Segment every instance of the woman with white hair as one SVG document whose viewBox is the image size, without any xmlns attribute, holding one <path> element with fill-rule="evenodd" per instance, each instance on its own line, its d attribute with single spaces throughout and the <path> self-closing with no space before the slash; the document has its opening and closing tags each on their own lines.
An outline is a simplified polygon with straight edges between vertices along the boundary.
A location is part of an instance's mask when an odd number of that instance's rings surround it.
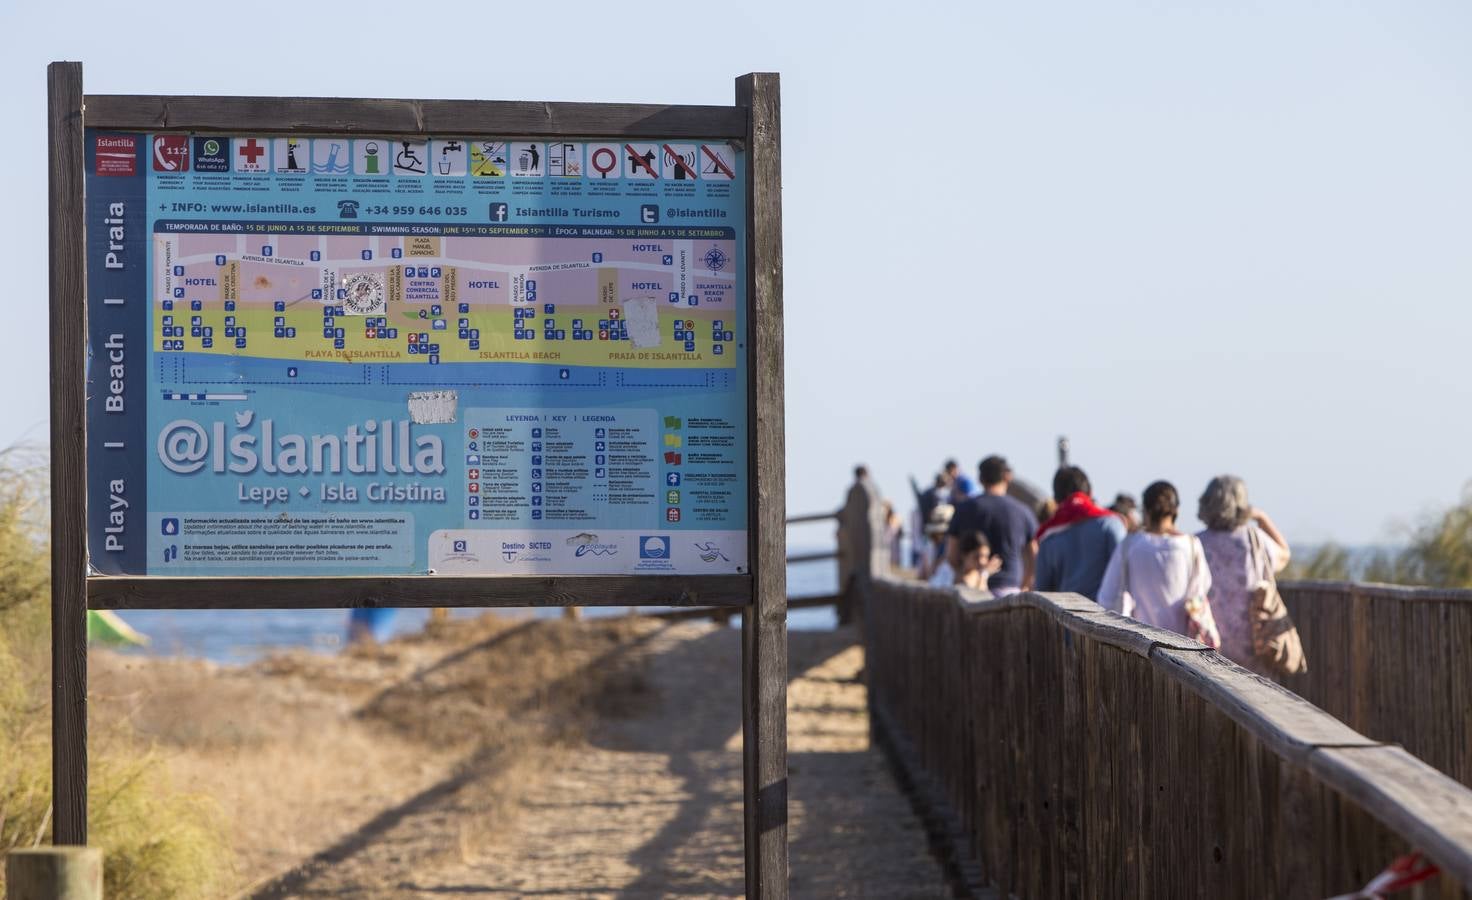
<svg viewBox="0 0 1472 900">
<path fill-rule="evenodd" d="M 1289 562 L 1290 551 L 1287 541 L 1266 513 L 1249 504 L 1246 486 L 1242 479 L 1229 474 L 1211 479 L 1199 501 L 1198 518 L 1208 527 L 1198 534 L 1211 575 L 1210 604 L 1221 638 L 1219 652 L 1240 665 L 1266 675 L 1270 671 L 1257 661 L 1253 649 L 1251 614 L 1254 588 L 1284 569 Z"/>
</svg>

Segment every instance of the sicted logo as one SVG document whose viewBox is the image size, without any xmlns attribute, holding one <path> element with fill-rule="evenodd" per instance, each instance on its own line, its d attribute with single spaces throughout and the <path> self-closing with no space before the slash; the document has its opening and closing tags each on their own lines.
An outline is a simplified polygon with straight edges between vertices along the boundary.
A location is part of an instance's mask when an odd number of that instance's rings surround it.
<svg viewBox="0 0 1472 900">
<path fill-rule="evenodd" d="M 576 547 L 574 554 L 577 559 L 587 555 L 598 556 L 611 556 L 617 554 L 617 544 L 600 543 L 596 534 L 588 533 L 581 533 L 567 539 L 566 545 Z"/>
<path fill-rule="evenodd" d="M 661 560 L 668 559 L 670 552 L 670 539 L 666 536 L 641 536 L 639 555 L 641 559 L 654 560 Z"/>
<path fill-rule="evenodd" d="M 551 562 L 550 551 L 552 547 L 551 542 L 543 541 L 528 541 L 526 542 L 501 542 L 501 549 L 503 558 L 507 563 L 518 562 Z"/>
</svg>

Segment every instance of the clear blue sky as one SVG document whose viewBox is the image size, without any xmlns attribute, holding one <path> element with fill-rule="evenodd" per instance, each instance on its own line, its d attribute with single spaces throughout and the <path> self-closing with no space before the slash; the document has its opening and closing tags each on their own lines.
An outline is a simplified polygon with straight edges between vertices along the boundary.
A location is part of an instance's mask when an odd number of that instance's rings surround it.
<svg viewBox="0 0 1472 900">
<path fill-rule="evenodd" d="M 434 3 L 6 4 L 0 28 L 8 136 L 0 145 L 9 346 L 0 363 L 7 394 L 0 443 L 46 439 L 45 63 L 81 59 L 89 92 L 300 95 L 730 103 L 733 76 L 759 69 L 783 74 L 789 507 L 802 513 L 837 505 L 855 461 L 868 462 L 888 495 L 906 495 L 905 475 L 928 477 L 943 458 L 1006 453 L 1022 475 L 1045 485 L 1052 474 L 1054 436 L 1065 432 L 1102 497 L 1165 476 L 1193 498 L 1212 473 L 1235 471 L 1295 539 L 1361 542 L 1387 538 L 1389 522 L 1454 500 L 1472 473 L 1472 380 L 1465 361 L 1472 305 L 1472 7 L 1455 2 L 1271 3 L 658 4 L 444 4 Z"/>
</svg>

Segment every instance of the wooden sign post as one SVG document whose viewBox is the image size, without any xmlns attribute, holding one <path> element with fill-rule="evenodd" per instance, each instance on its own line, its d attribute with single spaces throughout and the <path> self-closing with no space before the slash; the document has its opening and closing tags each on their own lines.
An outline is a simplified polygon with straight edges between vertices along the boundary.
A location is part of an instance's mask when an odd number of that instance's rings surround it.
<svg viewBox="0 0 1472 900">
<path fill-rule="evenodd" d="M 727 606 L 742 613 L 746 892 L 753 897 L 785 897 L 787 884 L 785 482 L 783 441 L 780 83 L 774 73 L 737 78 L 733 106 L 84 95 L 80 63 L 53 63 L 49 69 L 54 793 L 56 844 L 86 844 L 87 609 L 285 609 L 323 607 Z M 281 450 L 248 402 L 295 389 L 299 366 L 266 360 L 284 381 L 257 381 L 259 393 L 157 388 L 143 373 L 174 366 L 243 366 L 263 339 L 290 348 L 307 307 L 293 297 L 248 313 L 245 267 L 278 265 L 273 240 L 227 261 L 222 252 L 216 277 L 193 279 L 181 252 L 178 267 L 162 264 L 156 255 L 177 250 L 167 231 L 392 235 L 409 257 L 439 248 L 439 235 L 538 236 L 547 245 L 566 235 L 587 240 L 604 233 L 709 250 L 692 261 L 665 250 L 645 267 L 657 273 L 635 288 L 657 288 L 660 297 L 625 297 L 614 280 L 599 282 L 601 319 L 570 320 L 533 299 L 546 270 L 595 267 L 587 263 L 540 267 L 541 275 L 501 275 L 511 281 L 515 341 L 556 342 L 557 356 L 585 361 L 632 340 L 631 349 L 671 338 L 665 332 L 672 312 L 679 312 L 670 366 L 720 369 L 701 381 L 745 402 L 720 426 L 707 426 L 701 398 L 689 400 L 691 412 L 611 409 L 629 446 L 653 446 L 663 424 L 663 452 L 645 452 L 668 486 L 654 501 L 663 511 L 664 532 L 644 519 L 619 525 L 595 522 L 563 541 L 501 542 L 502 553 L 486 550 L 480 513 L 504 492 L 486 468 L 472 427 L 469 455 L 460 443 L 443 456 L 441 435 L 455 422 L 462 441 L 473 410 L 456 408 L 451 388 L 409 393 L 410 420 L 365 416 L 339 434 L 284 434 L 291 411 L 277 412 Z M 168 466 L 167 477 L 217 473 L 429 472 L 452 492 L 467 492 L 456 515 L 467 520 L 417 535 L 413 516 L 427 517 L 423 505 L 400 516 L 392 502 L 376 508 L 409 536 L 366 570 L 302 563 L 281 529 L 251 560 L 276 553 L 279 565 L 222 565 L 217 575 L 183 536 L 189 521 L 166 512 L 144 512 L 155 493 L 130 493 L 123 477 L 98 487 L 97 463 Z M 300 340 L 320 341 L 342 363 L 370 358 L 362 339 L 395 342 L 386 356 L 414 353 L 432 374 L 439 363 L 475 366 L 481 322 L 503 322 L 510 342 L 511 315 L 504 298 L 477 311 L 460 302 L 456 329 L 455 295 L 471 285 L 419 271 L 426 293 L 418 324 L 411 319 L 414 266 L 396 256 L 383 273 L 343 271 L 300 300 L 322 317 Z M 243 203 L 240 223 L 217 216 L 163 222 L 171 203 L 93 213 L 85 188 L 96 176 L 196 178 L 209 162 L 225 189 L 260 169 L 257 156 L 274 160 L 273 185 L 354 185 L 398 165 L 436 190 L 406 202 L 387 186 L 383 198 L 344 196 L 327 216 L 265 221 L 261 209 Z M 544 206 L 527 212 L 519 232 L 516 175 L 645 179 L 597 215 L 627 216 L 608 230 L 548 224 L 545 217 L 571 214 Z M 690 531 L 710 507 L 680 504 L 680 466 L 716 458 L 744 489 L 726 505 L 724 531 Z M 107 412 L 162 402 L 169 412 L 136 422 L 140 438 L 89 433 L 89 404 L 108 403 Z M 240 498 L 317 512 L 311 484 L 241 480 Z M 144 316 L 147 347 L 89 329 L 88 315 L 115 306 Z M 691 227 L 687 219 L 727 214 L 669 198 L 702 189 L 735 211 L 741 228 Z M 138 294 L 99 295 L 94 279 L 153 259 Z M 566 364 L 555 376 L 564 382 L 526 390 L 525 415 L 508 417 L 543 422 L 538 399 L 562 396 L 582 372 Z M 219 526 L 255 529 L 237 532 L 248 557 L 264 525 L 244 514 Z M 599 401 L 612 408 L 650 385 L 618 379 Z M 610 502 L 604 482 L 566 489 L 557 502 L 590 495 L 603 511 Z M 541 520 L 542 482 L 518 483 L 532 492 L 515 514 Z M 505 178 L 507 202 L 477 191 L 476 174 Z M 389 365 L 361 367 L 364 385 L 397 383 Z M 460 176 L 457 192 L 442 200 L 436 176 Z M 201 305 L 184 285 L 203 281 L 215 292 Z M 700 270 L 729 285 L 702 294 Z M 724 428 L 737 440 L 692 433 L 698 427 Z M 590 455 L 578 477 L 605 477 Z M 323 482 L 323 504 L 349 489 Z M 409 228 L 405 217 L 436 220 L 430 229 Z M 729 182 L 728 194 L 704 186 L 703 178 Z M 432 387 L 454 387 L 443 375 L 425 375 Z M 147 548 L 147 561 L 112 552 Z M 276 203 L 268 212 L 302 213 L 290 203 Z M 214 333 L 216 315 L 228 315 L 223 336 Z M 182 195 L 177 208 L 208 209 Z M 398 327 L 426 329 L 404 341 Z M 224 162 L 234 139 L 242 157 Z M 665 378 L 661 390 L 678 391 L 678 379 Z M 449 478 L 453 465 L 474 481 Z M 241 369 L 227 369 L 235 381 L 248 381 Z"/>
</svg>

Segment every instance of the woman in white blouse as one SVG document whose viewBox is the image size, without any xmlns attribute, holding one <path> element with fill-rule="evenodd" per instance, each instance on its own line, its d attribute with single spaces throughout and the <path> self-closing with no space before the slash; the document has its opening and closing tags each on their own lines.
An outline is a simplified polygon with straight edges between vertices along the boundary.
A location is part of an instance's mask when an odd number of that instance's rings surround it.
<svg viewBox="0 0 1472 900">
<path fill-rule="evenodd" d="M 1157 481 L 1146 488 L 1143 498 L 1145 526 L 1118 544 L 1105 572 L 1098 601 L 1107 608 L 1150 624 L 1191 637 L 1213 647 L 1220 643 L 1205 600 L 1211 589 L 1211 574 L 1198 538 L 1178 531 L 1175 526 L 1179 508 L 1179 494 L 1169 482 Z"/>
</svg>

